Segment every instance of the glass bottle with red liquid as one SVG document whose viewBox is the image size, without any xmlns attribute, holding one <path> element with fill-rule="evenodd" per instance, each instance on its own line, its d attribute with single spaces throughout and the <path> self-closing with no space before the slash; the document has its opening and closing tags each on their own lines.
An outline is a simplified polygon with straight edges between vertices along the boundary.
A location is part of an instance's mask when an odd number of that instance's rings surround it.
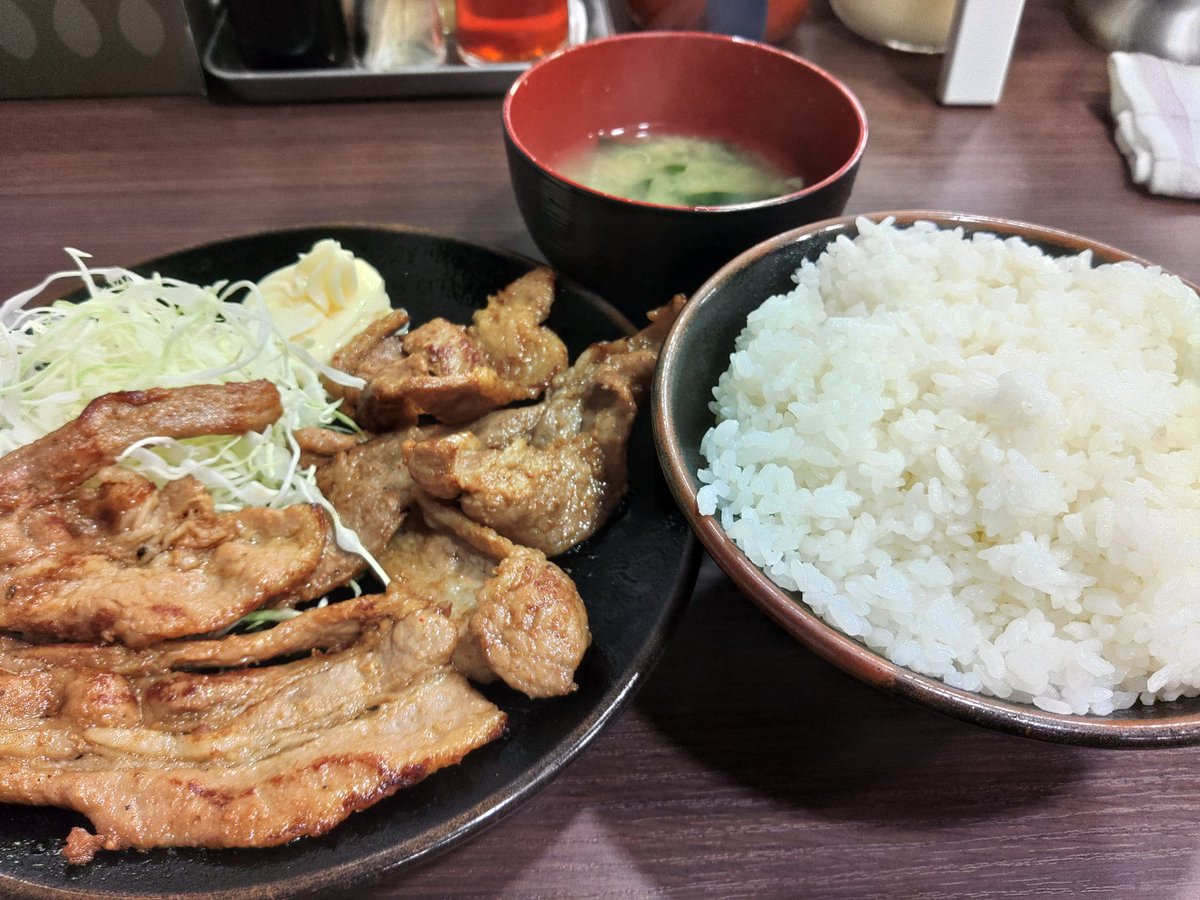
<svg viewBox="0 0 1200 900">
<path fill-rule="evenodd" d="M 566 45 L 568 35 L 568 0 L 457 0 L 455 33 L 459 54 L 467 64 L 478 65 L 493 63 L 532 61 Z"/>
</svg>

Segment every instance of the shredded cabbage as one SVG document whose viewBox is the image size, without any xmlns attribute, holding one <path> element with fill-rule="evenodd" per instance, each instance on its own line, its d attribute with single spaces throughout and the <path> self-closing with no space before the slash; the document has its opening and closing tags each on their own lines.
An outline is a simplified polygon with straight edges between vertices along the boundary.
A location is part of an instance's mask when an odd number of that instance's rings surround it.
<svg viewBox="0 0 1200 900">
<path fill-rule="evenodd" d="M 261 433 L 186 439 L 152 438 L 131 446 L 119 461 L 158 484 L 192 474 L 208 488 L 218 509 L 319 503 L 331 514 L 339 547 L 362 555 L 386 584 L 386 576 L 352 531 L 343 525 L 317 485 L 312 467 L 301 468 L 295 429 L 335 425 L 353 431 L 356 427 L 327 396 L 320 376 L 342 385 L 361 388 L 363 381 L 323 364 L 284 336 L 262 303 L 229 302 L 259 292 L 254 282 L 220 282 L 207 287 L 157 275 L 148 278 L 121 268 L 89 268 L 86 253 L 68 249 L 78 268 L 53 274 L 37 286 L 11 298 L 0 307 L 0 455 L 44 436 L 77 416 L 92 398 L 114 391 L 266 379 L 279 388 L 284 412 L 280 419 Z M 27 308 L 51 283 L 64 278 L 82 278 L 88 295 L 82 302 L 58 301 L 48 306 Z"/>
<path fill-rule="evenodd" d="M 222 635 L 233 631 L 246 632 L 272 627 L 280 622 L 287 621 L 301 614 L 299 610 L 290 608 L 282 608 L 278 609 L 262 609 L 251 611 L 236 623 L 223 631 Z"/>
</svg>

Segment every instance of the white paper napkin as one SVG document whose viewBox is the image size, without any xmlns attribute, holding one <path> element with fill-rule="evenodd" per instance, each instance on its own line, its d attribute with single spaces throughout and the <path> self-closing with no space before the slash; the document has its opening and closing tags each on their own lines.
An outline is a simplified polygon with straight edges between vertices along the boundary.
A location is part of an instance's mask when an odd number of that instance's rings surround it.
<svg viewBox="0 0 1200 900">
<path fill-rule="evenodd" d="M 1113 52 L 1109 58 L 1111 109 L 1116 125 L 1115 142 L 1127 159 L 1133 180 L 1154 193 L 1200 199 L 1200 66 L 1191 66 L 1140 53 Z"/>
</svg>

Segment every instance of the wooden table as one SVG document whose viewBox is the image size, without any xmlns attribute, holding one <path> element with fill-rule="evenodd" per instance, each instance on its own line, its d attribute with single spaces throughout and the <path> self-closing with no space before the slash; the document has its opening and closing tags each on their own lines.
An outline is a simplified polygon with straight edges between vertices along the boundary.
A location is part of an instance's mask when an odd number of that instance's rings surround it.
<svg viewBox="0 0 1200 900">
<path fill-rule="evenodd" d="M 664 657 L 631 706 L 556 781 L 499 825 L 426 865 L 377 885 L 374 895 L 957 897 L 1088 895 L 1159 898 L 1200 896 L 1200 756 L 1195 749 L 1109 752 L 1047 745 L 983 731 L 921 710 L 861 685 L 803 650 L 757 612 L 711 563 L 704 563 L 692 601 Z M 537 256 L 517 213 L 503 155 L 498 97 L 258 107 L 218 97 L 0 103 L 0 298 L 63 266 L 62 246 L 85 248 L 103 263 L 124 263 L 222 236 L 308 222 L 404 223 Z M 933 100 L 939 60 L 884 51 L 849 35 L 819 2 L 790 47 L 842 77 L 861 98 L 871 123 L 870 143 L 848 211 L 933 207 L 1025 219 L 1090 235 L 1200 282 L 1200 203 L 1150 196 L 1131 185 L 1107 120 L 1106 56 L 1073 33 L 1058 2 L 1030 0 L 1004 97 L 995 109 L 942 108 Z"/>
</svg>

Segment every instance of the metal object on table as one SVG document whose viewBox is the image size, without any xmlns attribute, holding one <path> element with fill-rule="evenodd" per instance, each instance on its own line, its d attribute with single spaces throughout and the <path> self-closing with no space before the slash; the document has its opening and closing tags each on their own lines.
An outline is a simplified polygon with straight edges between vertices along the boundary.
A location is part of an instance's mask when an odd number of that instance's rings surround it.
<svg viewBox="0 0 1200 900">
<path fill-rule="evenodd" d="M 1107 50 L 1142 52 L 1188 64 L 1200 64 L 1200 0 L 1073 0 L 1071 8 L 1072 18 L 1079 32 L 1090 41 Z"/>
<path fill-rule="evenodd" d="M 226 18 L 222 17 L 217 23 L 203 57 L 204 69 L 212 80 L 224 86 L 237 98 L 252 102 L 291 102 L 466 95 L 502 95 L 529 63 L 500 63 L 481 66 L 468 66 L 458 56 L 453 44 L 443 65 L 403 67 L 386 71 L 371 71 L 355 60 L 341 67 L 316 69 L 254 70 L 245 65 L 232 38 Z M 611 35 L 614 28 L 608 0 L 571 0 L 571 44 Z"/>
</svg>

